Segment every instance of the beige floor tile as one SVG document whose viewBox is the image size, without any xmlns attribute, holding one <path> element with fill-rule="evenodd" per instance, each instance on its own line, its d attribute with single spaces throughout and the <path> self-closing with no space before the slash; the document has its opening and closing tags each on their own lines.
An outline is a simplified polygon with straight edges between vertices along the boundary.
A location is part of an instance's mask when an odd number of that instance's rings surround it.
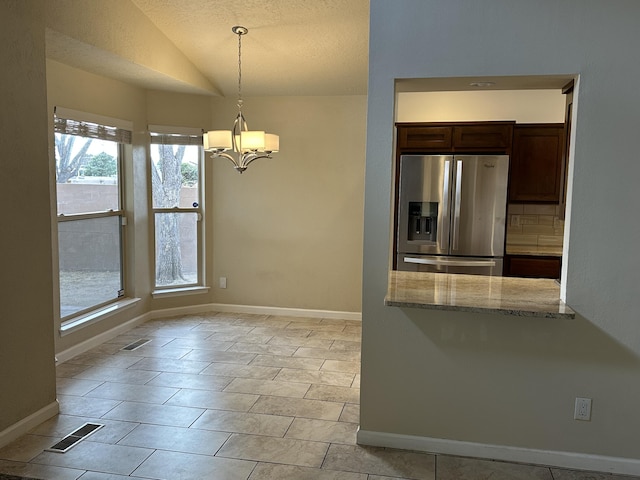
<svg viewBox="0 0 640 480">
<path fill-rule="evenodd" d="M 260 413 L 295 417 L 312 418 L 327 420 L 337 420 L 342 412 L 344 403 L 330 402 L 315 400 L 310 400 L 299 398 L 289 398 L 269 396 L 261 396 L 251 409 L 251 413 Z"/>
<path fill-rule="evenodd" d="M 330 339 L 316 338 L 288 337 L 282 336 L 274 336 L 269 342 L 269 344 L 274 345 L 284 345 L 300 347 L 325 348 L 329 348 L 334 341 Z"/>
<path fill-rule="evenodd" d="M 133 446 L 154 449 L 164 450 L 213 456 L 224 443 L 229 438 L 230 434 L 222 432 L 176 427 L 149 425 L 140 425 L 117 443 L 121 445 Z"/>
<path fill-rule="evenodd" d="M 141 477 L 127 476 L 97 472 L 90 472 L 88 471 L 82 475 L 81 480 L 132 480 L 141 479 Z"/>
<path fill-rule="evenodd" d="M 127 369 L 132 370 L 146 370 L 159 372 L 186 373 L 191 373 L 196 374 L 202 372 L 205 368 L 209 366 L 211 362 L 189 360 L 185 359 L 172 359 L 152 357 L 153 358 L 144 358 Z"/>
<path fill-rule="evenodd" d="M 214 340 L 207 338 L 176 338 L 166 345 L 168 347 L 175 348 L 194 349 L 209 350 L 214 351 L 223 352 L 233 345 L 233 342 Z M 204 332 L 199 332 L 199 335 L 202 336 Z M 207 335 L 210 331 L 204 334 Z"/>
<path fill-rule="evenodd" d="M 363 474 L 347 472 L 339 472 L 319 469 L 315 468 L 267 463 L 259 463 L 249 478 L 249 480 L 367 480 L 367 475 Z"/>
<path fill-rule="evenodd" d="M 165 405 L 159 405 L 131 402 L 123 402 L 105 415 L 103 417 L 109 419 L 132 422 L 146 423 L 160 425 L 187 427 L 193 423 L 198 417 L 204 413 L 205 409 Z"/>
<path fill-rule="evenodd" d="M 293 438 L 298 439 L 333 443 L 356 444 L 356 433 L 358 428 L 357 424 L 341 422 L 301 418 L 296 418 L 291 425 L 286 433 L 285 438 Z"/>
<path fill-rule="evenodd" d="M 359 341 L 335 340 L 331 346 L 330 350 L 341 352 L 360 352 L 361 348 L 361 342 Z"/>
<path fill-rule="evenodd" d="M 265 327 L 254 327 L 251 333 L 265 335 L 287 337 L 300 337 L 304 338 L 308 336 L 311 332 L 309 324 L 304 326 L 307 328 L 287 328 Z"/>
<path fill-rule="evenodd" d="M 345 327 L 344 332 L 345 333 L 357 334 L 357 335 L 361 336 L 362 332 L 362 326 L 360 325 L 351 325 Z"/>
<path fill-rule="evenodd" d="M 443 455 L 439 455 L 436 460 L 438 477 L 438 480 L 553 480 L 550 469 L 543 467 L 467 458 Z"/>
<path fill-rule="evenodd" d="M 218 332 L 214 332 L 209 338 L 213 340 L 229 342 L 237 342 L 248 343 L 265 344 L 271 340 L 274 336 L 269 335 L 251 334 L 253 333 L 241 334 L 226 333 Z"/>
<path fill-rule="evenodd" d="M 420 480 L 435 480 L 435 456 L 427 454 L 382 448 L 332 444 L 330 447 L 323 465 L 324 469 L 348 471 L 378 475 Z"/>
<path fill-rule="evenodd" d="M 239 393 L 223 392 L 203 390 L 182 389 L 165 403 L 168 405 L 172 405 L 210 409 L 240 411 L 245 412 L 249 411 L 259 398 L 258 395 Z"/>
<path fill-rule="evenodd" d="M 324 324 L 320 323 L 314 324 L 310 324 L 306 322 L 291 322 L 286 328 L 287 330 L 292 329 L 297 329 L 310 331 L 317 332 L 343 332 L 345 328 L 345 324 Z"/>
<path fill-rule="evenodd" d="M 271 366 L 272 367 L 311 370 L 318 370 L 322 367 L 324 360 L 317 358 L 303 358 L 305 357 L 296 358 L 289 356 L 263 355 L 257 355 L 255 359 L 251 363 L 251 365 Z"/>
<path fill-rule="evenodd" d="M 329 360 L 325 360 L 320 370 L 327 371 L 342 372 L 358 374 L 360 373 L 360 361 L 351 361 Z"/>
<path fill-rule="evenodd" d="M 257 355 L 253 353 L 245 353 L 224 351 L 220 351 L 204 349 L 194 349 L 182 359 L 220 363 L 249 364 Z"/>
<path fill-rule="evenodd" d="M 360 420 L 359 418 L 360 414 L 360 405 L 354 404 L 346 403 L 339 417 L 339 421 L 359 424 Z"/>
<path fill-rule="evenodd" d="M 99 367 L 92 367 L 82 372 L 75 377 L 77 378 L 97 381 L 114 382 L 125 384 L 137 384 L 141 385 L 146 383 L 158 375 L 159 371 L 133 370 L 97 366 Z"/>
<path fill-rule="evenodd" d="M 113 355 L 105 354 L 84 353 L 71 359 L 66 363 L 71 364 L 77 364 L 88 365 L 96 367 L 104 367 L 125 369 L 133 365 L 144 358 L 140 356 L 125 355 L 111 354 Z"/>
<path fill-rule="evenodd" d="M 0 473 L 17 476 L 24 476 L 30 478 L 46 479 L 65 480 L 76 480 L 84 473 L 85 469 L 73 469 L 61 467 L 28 463 L 0 460 Z"/>
<path fill-rule="evenodd" d="M 233 352 L 251 353 L 260 354 L 278 355 L 289 356 L 293 355 L 296 350 L 296 346 L 289 345 L 253 344 L 238 342 L 231 346 L 228 351 Z"/>
<path fill-rule="evenodd" d="M 104 381 L 94 380 L 82 380 L 75 378 L 58 378 L 56 382 L 56 392 L 60 395 L 69 395 L 82 396 L 101 385 Z"/>
<path fill-rule="evenodd" d="M 233 434 L 216 455 L 222 457 L 278 463 L 310 467 L 320 467 L 327 451 L 328 444 L 317 442 L 251 435 Z"/>
<path fill-rule="evenodd" d="M 280 371 L 279 368 L 259 366 L 249 365 L 230 364 L 220 363 L 212 363 L 200 373 L 203 375 L 230 376 L 240 378 L 248 378 L 268 380 L 273 380 Z"/>
<path fill-rule="evenodd" d="M 106 382 L 85 395 L 85 397 L 101 399 L 107 399 L 125 401 L 133 401 L 158 404 L 162 404 L 178 392 L 177 388 L 164 387 L 148 385 L 134 385 L 122 383 L 116 383 Z"/>
<path fill-rule="evenodd" d="M 147 383 L 150 385 L 163 386 L 177 388 L 183 388 L 207 390 L 219 391 L 224 389 L 234 379 L 231 377 L 226 377 L 210 375 L 191 374 L 171 373 L 162 373 Z"/>
<path fill-rule="evenodd" d="M 360 342 L 361 334 L 357 333 L 338 332 L 334 331 L 320 330 L 313 330 L 309 336 L 310 339 L 329 339 L 339 341 Z"/>
<path fill-rule="evenodd" d="M 34 459 L 31 463 L 62 467 L 100 471 L 106 473 L 113 473 L 123 475 L 129 475 L 146 459 L 152 454 L 154 450 L 143 448 L 104 444 L 94 442 L 82 441 L 65 453 L 43 452 Z"/>
<path fill-rule="evenodd" d="M 275 378 L 277 381 L 298 382 L 314 384 L 327 385 L 344 386 L 348 387 L 352 384 L 355 374 L 339 372 L 316 371 L 282 368 Z"/>
<path fill-rule="evenodd" d="M 353 382 L 351 385 L 352 388 L 360 388 L 361 380 L 361 376 L 360 374 L 356 374 Z"/>
<path fill-rule="evenodd" d="M 88 417 L 100 417 L 112 409 L 120 403 L 120 400 L 106 399 L 100 399 L 85 397 L 61 395 L 57 397 L 60 407 L 60 414 L 65 414 Z"/>
<path fill-rule="evenodd" d="M 151 455 L 133 474 L 140 477 L 171 480 L 178 479 L 227 480 L 246 480 L 255 466 L 255 462 L 251 462 L 208 456 L 158 450 Z"/>
<path fill-rule="evenodd" d="M 355 361 L 360 361 L 360 352 L 355 350 L 353 351 L 338 351 L 327 349 L 303 347 L 299 347 L 292 356 L 299 357 L 320 358 L 326 360 Z"/>
<path fill-rule="evenodd" d="M 267 380 L 261 380 L 237 378 L 232 381 L 223 391 L 242 393 L 250 393 L 262 395 L 268 395 L 286 397 L 303 398 L 309 389 L 310 384 Z"/>
<path fill-rule="evenodd" d="M 30 434 L 22 436 L 0 449 L 0 459 L 21 462 L 28 462 L 41 453 L 45 449 L 50 447 L 63 437 L 57 437 L 55 438 Z"/>
<path fill-rule="evenodd" d="M 154 357 L 178 359 L 190 352 L 190 348 L 184 348 L 172 347 L 168 344 L 162 347 L 153 341 L 132 351 L 120 351 L 119 354 L 124 355 L 148 357 Z"/>
<path fill-rule="evenodd" d="M 56 366 L 56 376 L 59 380 L 59 378 L 71 378 L 85 370 L 91 367 L 88 365 L 63 363 Z"/>
<path fill-rule="evenodd" d="M 304 398 L 338 402 L 342 402 L 359 404 L 360 390 L 355 388 L 329 385 L 311 385 Z"/>
<path fill-rule="evenodd" d="M 232 335 L 243 335 L 251 333 L 254 327 L 248 326 L 237 325 L 231 324 L 227 324 L 215 322 L 204 322 L 206 323 L 201 323 L 192 330 L 198 332 L 203 332 L 218 333 Z M 214 339 L 211 335 L 208 339 Z"/>
<path fill-rule="evenodd" d="M 293 418 L 283 416 L 238 412 L 214 410 L 208 410 L 194 422 L 191 427 L 196 429 L 213 430 L 221 432 L 229 432 L 278 437 L 283 437 L 292 423 Z"/>
</svg>

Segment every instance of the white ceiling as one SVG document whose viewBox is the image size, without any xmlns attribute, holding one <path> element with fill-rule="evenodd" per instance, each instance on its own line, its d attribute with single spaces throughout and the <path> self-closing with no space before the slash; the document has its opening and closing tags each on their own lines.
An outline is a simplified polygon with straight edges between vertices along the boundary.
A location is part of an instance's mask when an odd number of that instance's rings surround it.
<svg viewBox="0 0 640 480">
<path fill-rule="evenodd" d="M 95 29 L 109 28 L 110 32 L 101 32 L 106 45 L 95 45 L 100 35 L 82 32 L 74 38 L 76 26 L 59 28 L 68 19 L 58 10 L 73 5 L 74 0 L 54 0 L 57 5 L 52 16 L 60 16 L 49 21 L 47 36 L 47 57 L 91 72 L 109 76 L 149 88 L 212 94 L 236 97 L 238 88 L 238 37 L 230 30 L 235 24 L 249 28 L 248 34 L 242 37 L 242 95 L 338 95 L 367 94 L 369 22 L 369 0 L 131 0 L 129 17 L 142 12 L 188 60 L 209 84 L 208 88 L 196 87 L 143 64 L 144 60 L 137 62 L 110 48 L 111 36 L 129 35 L 122 22 L 111 21 L 107 27 L 98 24 L 106 9 L 121 4 L 94 0 L 81 3 L 86 18 L 94 20 Z"/>
</svg>

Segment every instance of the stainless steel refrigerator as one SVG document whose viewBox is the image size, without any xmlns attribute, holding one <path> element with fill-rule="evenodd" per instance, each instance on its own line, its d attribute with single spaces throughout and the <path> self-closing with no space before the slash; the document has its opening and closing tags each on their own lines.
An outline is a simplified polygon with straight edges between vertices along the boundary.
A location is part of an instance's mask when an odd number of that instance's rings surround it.
<svg viewBox="0 0 640 480">
<path fill-rule="evenodd" d="M 509 157 L 494 155 L 404 155 L 400 157 L 397 229 L 397 269 L 407 271 L 422 271 L 490 275 L 502 275 L 504 249 Z"/>
</svg>

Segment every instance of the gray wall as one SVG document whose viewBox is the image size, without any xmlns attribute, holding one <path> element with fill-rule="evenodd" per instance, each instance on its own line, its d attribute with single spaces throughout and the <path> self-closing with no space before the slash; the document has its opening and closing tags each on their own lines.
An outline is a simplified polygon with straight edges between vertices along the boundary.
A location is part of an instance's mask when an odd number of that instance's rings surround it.
<svg viewBox="0 0 640 480">
<path fill-rule="evenodd" d="M 640 459 L 637 437 L 640 414 L 636 408 L 640 394 L 640 331 L 637 320 L 640 309 L 640 225 L 637 219 L 637 182 L 640 177 L 635 130 L 640 109 L 640 65 L 629 55 L 640 42 L 640 3 L 633 1 L 531 0 L 406 0 L 398 2 L 372 0 L 366 170 L 361 425 L 363 431 L 547 450 Z M 566 301 L 579 313 L 573 321 L 544 320 L 492 315 L 392 308 L 383 306 L 388 270 L 393 147 L 394 78 L 412 78 L 550 74 L 580 74 L 575 122 L 574 154 L 570 170 L 569 209 L 566 225 L 565 275 Z M 578 422 L 572 419 L 575 396 L 593 397 L 592 422 Z"/>
</svg>

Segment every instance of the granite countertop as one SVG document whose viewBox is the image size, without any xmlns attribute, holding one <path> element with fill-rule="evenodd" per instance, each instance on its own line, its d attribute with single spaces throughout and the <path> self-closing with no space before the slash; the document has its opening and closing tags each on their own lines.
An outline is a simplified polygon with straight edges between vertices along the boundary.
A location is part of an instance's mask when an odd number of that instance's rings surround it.
<svg viewBox="0 0 640 480">
<path fill-rule="evenodd" d="M 513 255 L 520 255 L 543 256 L 556 256 L 561 257 L 563 254 L 563 246 L 548 246 L 526 245 L 512 245 L 506 244 L 506 254 Z"/>
<path fill-rule="evenodd" d="M 556 281 L 549 279 L 530 279 L 507 277 L 435 273 L 390 271 L 388 290 L 384 303 L 388 306 L 484 313 L 494 313 L 521 316 L 567 319 L 575 318 L 575 312 L 560 300 L 560 287 Z"/>
</svg>

